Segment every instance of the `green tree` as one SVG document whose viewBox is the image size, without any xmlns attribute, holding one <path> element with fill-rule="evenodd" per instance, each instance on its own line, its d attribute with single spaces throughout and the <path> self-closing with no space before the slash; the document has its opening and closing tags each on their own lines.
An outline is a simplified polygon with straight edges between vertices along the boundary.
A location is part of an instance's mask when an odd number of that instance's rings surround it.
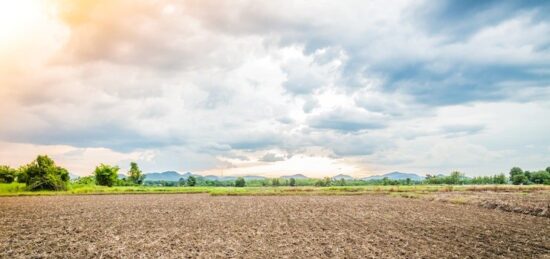
<svg viewBox="0 0 550 259">
<path fill-rule="evenodd" d="M 539 184 L 550 184 L 550 172 L 543 170 L 542 170 L 535 172 L 531 173 L 530 180 L 532 183 Z"/>
<path fill-rule="evenodd" d="M 456 171 L 452 172 L 449 178 L 448 184 L 463 184 L 465 176 L 461 173 L 459 171 Z"/>
<path fill-rule="evenodd" d="M 528 178 L 524 175 L 526 174 L 520 173 L 522 174 L 516 174 L 511 177 L 511 182 L 515 185 L 521 185 L 528 184 Z"/>
<path fill-rule="evenodd" d="M 187 180 L 187 185 L 190 186 L 195 186 L 197 182 L 196 178 L 192 175 L 188 177 Z"/>
<path fill-rule="evenodd" d="M 498 174 L 500 175 L 495 175 L 493 179 L 493 183 L 496 184 L 505 184 L 507 183 L 507 179 L 505 174 Z"/>
<path fill-rule="evenodd" d="M 546 171 L 550 173 L 550 166 L 546 168 Z"/>
<path fill-rule="evenodd" d="M 16 174 L 16 181 L 19 183 L 26 183 L 27 178 L 26 171 L 27 171 L 28 165 L 23 165 L 18 168 Z"/>
<path fill-rule="evenodd" d="M 528 184 L 528 179 L 522 169 L 518 167 L 513 167 L 510 171 L 509 173 L 511 182 L 516 185 L 524 184 Z"/>
<path fill-rule="evenodd" d="M 246 182 L 244 178 L 242 177 L 238 177 L 235 182 L 235 186 L 238 187 L 244 187 L 246 184 Z"/>
<path fill-rule="evenodd" d="M 315 186 L 319 186 L 323 187 L 330 186 L 332 182 L 332 179 L 329 177 L 325 177 L 322 179 L 320 179 L 315 182 Z"/>
<path fill-rule="evenodd" d="M 276 187 L 279 186 L 280 186 L 280 182 L 279 178 L 273 178 L 272 181 L 272 186 Z"/>
<path fill-rule="evenodd" d="M 293 186 L 292 187 L 296 186 L 296 179 L 294 178 L 290 178 L 289 182 L 289 186 Z"/>
<path fill-rule="evenodd" d="M 67 183 L 69 180 L 69 174 L 67 170 L 61 167 L 57 166 L 52 159 L 45 155 L 39 155 L 34 161 L 27 165 L 22 168 L 22 172 L 19 172 L 24 175 L 26 184 L 28 189 L 32 191 L 39 190 L 65 190 Z"/>
<path fill-rule="evenodd" d="M 100 164 L 100 165 L 96 167 L 94 172 L 95 176 L 95 180 L 97 185 L 107 186 L 111 187 L 112 186 L 117 182 L 119 167 L 117 166 L 112 166 L 104 164 Z"/>
<path fill-rule="evenodd" d="M 6 165 L 0 165 L 0 183 L 12 183 L 15 179 L 17 175 L 17 170 L 14 169 Z"/>
<path fill-rule="evenodd" d="M 143 184 L 143 182 L 145 178 L 145 176 L 139 168 L 136 162 L 131 162 L 130 167 L 131 167 L 129 172 L 128 173 L 128 181 L 132 182 L 134 184 L 139 185 Z"/>
</svg>

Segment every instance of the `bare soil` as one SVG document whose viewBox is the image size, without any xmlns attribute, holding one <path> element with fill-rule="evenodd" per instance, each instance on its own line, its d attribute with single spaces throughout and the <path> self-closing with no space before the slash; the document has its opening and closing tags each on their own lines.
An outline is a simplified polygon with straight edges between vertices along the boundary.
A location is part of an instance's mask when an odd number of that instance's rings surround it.
<svg viewBox="0 0 550 259">
<path fill-rule="evenodd" d="M 546 191 L 522 192 L 498 192 L 487 191 L 483 192 L 442 192 L 434 194 L 431 194 L 424 198 L 431 200 L 461 204 L 473 204 L 485 208 L 503 210 L 503 211 L 526 214 L 537 216 L 550 218 L 550 192 Z"/>
<path fill-rule="evenodd" d="M 116 195 L 84 196 L 18 197 L 0 197 L 0 258 L 35 257 L 108 258 L 238 257 L 251 258 L 445 258 L 550 258 L 550 218 L 484 208 L 474 205 L 375 195 L 347 196 L 251 196 L 234 197 L 182 194 L 162 195 Z"/>
</svg>

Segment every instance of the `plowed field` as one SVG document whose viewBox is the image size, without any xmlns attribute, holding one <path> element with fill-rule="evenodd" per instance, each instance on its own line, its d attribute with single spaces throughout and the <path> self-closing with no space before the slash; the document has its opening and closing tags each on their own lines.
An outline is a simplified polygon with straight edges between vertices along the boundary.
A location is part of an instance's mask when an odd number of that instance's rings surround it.
<svg viewBox="0 0 550 259">
<path fill-rule="evenodd" d="M 550 258 L 550 218 L 510 212 L 471 205 L 373 195 L 347 196 L 247 196 L 239 197 L 180 194 L 163 195 L 111 195 L 28 197 L 0 197 L 0 257 L 7 258 L 28 257 L 115 258 L 230 257 L 261 258 L 285 257 L 292 258 L 332 257 L 347 258 L 439 258 L 465 257 L 504 258 Z"/>
</svg>

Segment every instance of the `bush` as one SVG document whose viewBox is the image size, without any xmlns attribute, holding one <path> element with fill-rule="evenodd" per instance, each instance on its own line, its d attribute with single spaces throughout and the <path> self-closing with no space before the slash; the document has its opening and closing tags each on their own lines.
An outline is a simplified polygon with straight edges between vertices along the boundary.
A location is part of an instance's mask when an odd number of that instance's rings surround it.
<svg viewBox="0 0 550 259">
<path fill-rule="evenodd" d="M 235 186 L 238 187 L 244 187 L 246 184 L 246 182 L 244 178 L 242 177 L 238 177 L 235 182 Z"/>
<path fill-rule="evenodd" d="M 107 186 L 112 187 L 116 182 L 117 184 L 119 167 L 117 166 L 111 166 L 103 164 L 101 164 L 95 168 L 94 175 L 95 173 L 95 181 L 97 185 Z"/>
<path fill-rule="evenodd" d="M 66 190 L 66 186 L 69 179 L 69 174 L 67 170 L 61 167 L 56 166 L 54 161 L 47 156 L 38 156 L 35 160 L 26 166 L 22 167 L 19 177 L 24 177 L 27 188 L 32 191 L 41 190 Z"/>
<path fill-rule="evenodd" d="M 95 177 L 93 176 L 86 176 L 84 177 L 80 177 L 74 180 L 73 179 L 73 183 L 77 184 L 86 185 L 91 185 L 95 183 Z"/>
<path fill-rule="evenodd" d="M 13 169 L 8 166 L 4 165 L 1 165 L 0 168 L 0 183 L 12 183 L 15 179 L 17 175 L 17 170 Z"/>
</svg>

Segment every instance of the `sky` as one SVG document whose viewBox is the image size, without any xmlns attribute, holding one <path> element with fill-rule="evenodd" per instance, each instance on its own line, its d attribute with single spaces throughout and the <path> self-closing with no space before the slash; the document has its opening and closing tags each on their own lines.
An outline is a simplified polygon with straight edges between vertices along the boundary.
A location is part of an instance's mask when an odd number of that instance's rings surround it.
<svg viewBox="0 0 550 259">
<path fill-rule="evenodd" d="M 47 154 L 75 175 L 89 175 L 99 163 L 118 165 L 124 170 L 135 160 L 145 172 L 177 171 L 219 175 L 262 175 L 270 177 L 301 173 L 311 177 L 333 176 L 340 173 L 360 177 L 396 171 L 424 174 L 448 173 L 457 169 L 468 176 L 489 175 L 508 171 L 513 165 L 532 170 L 550 167 L 550 1 L 382 1 L 346 0 L 340 1 L 166 0 L 0 0 L 0 163 L 16 167 L 28 163 L 39 154 Z"/>
</svg>

